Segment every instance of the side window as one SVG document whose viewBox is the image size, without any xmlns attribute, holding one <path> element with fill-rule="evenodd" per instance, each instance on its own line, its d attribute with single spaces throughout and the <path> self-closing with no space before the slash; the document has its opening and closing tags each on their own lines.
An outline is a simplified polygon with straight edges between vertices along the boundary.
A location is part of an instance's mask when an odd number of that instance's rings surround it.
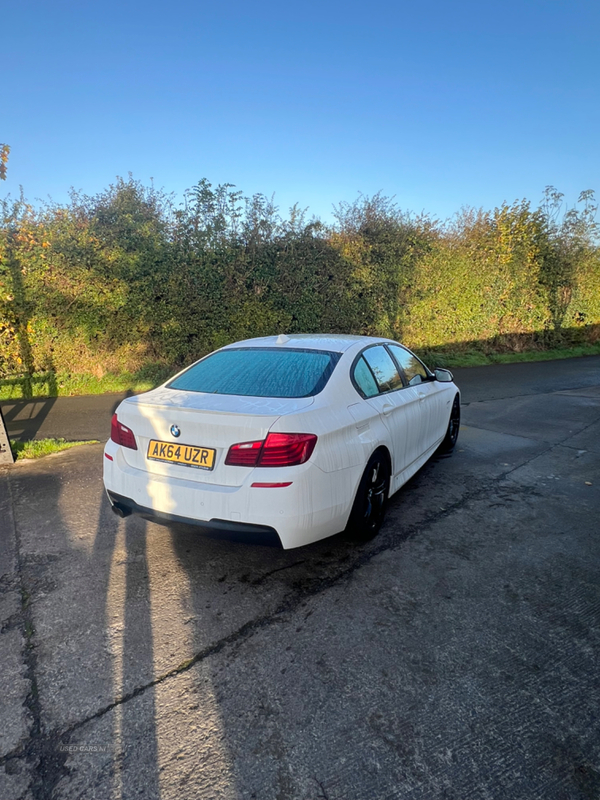
<svg viewBox="0 0 600 800">
<path fill-rule="evenodd" d="M 403 370 L 409 385 L 413 386 L 418 384 L 429 377 L 426 369 L 416 356 L 405 349 L 396 345 L 389 345 L 391 351 Z"/>
<path fill-rule="evenodd" d="M 386 349 L 381 345 L 369 348 L 363 352 L 363 357 L 370 367 L 375 377 L 380 391 L 384 392 L 397 389 L 402 387 L 403 383 L 396 366 Z"/>
<path fill-rule="evenodd" d="M 361 356 L 354 369 L 354 380 L 367 399 L 378 394 L 378 388 L 372 373 L 364 359 Z"/>
</svg>

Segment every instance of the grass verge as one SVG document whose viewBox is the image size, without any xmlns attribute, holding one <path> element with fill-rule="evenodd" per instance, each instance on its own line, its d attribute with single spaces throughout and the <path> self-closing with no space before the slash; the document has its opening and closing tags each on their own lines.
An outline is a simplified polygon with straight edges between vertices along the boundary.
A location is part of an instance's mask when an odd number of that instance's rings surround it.
<svg viewBox="0 0 600 800">
<path fill-rule="evenodd" d="M 75 374 L 55 373 L 38 373 L 28 377 L 23 376 L 0 379 L 0 400 L 11 400 L 36 397 L 73 396 L 128 392 L 137 393 L 147 391 L 161 384 L 178 370 L 160 364 L 148 366 L 137 372 L 107 373 L 101 378 L 88 373 Z"/>
<path fill-rule="evenodd" d="M 451 368 L 481 366 L 500 363 L 534 362 L 586 356 L 600 354 L 600 343 L 595 344 L 540 350 L 533 350 L 518 352 L 496 353 L 489 353 L 479 350 L 466 350 L 458 351 L 446 350 L 438 352 L 422 351 L 418 353 L 429 367 L 440 367 Z"/>
<path fill-rule="evenodd" d="M 76 446 L 88 444 L 95 444 L 98 440 L 68 442 L 63 439 L 52 439 L 31 440 L 23 442 L 16 441 L 11 443 L 11 447 L 15 460 L 34 459 L 69 449 Z"/>
</svg>

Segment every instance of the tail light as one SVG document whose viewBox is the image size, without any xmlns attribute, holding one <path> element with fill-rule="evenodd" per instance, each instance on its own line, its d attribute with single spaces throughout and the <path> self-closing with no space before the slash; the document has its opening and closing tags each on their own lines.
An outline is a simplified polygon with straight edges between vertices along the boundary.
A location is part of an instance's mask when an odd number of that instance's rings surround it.
<svg viewBox="0 0 600 800">
<path fill-rule="evenodd" d="M 260 441 L 246 442 L 232 445 L 229 450 L 225 462 L 226 465 L 247 466 L 252 467 L 256 466 L 258 458 L 264 442 Z"/>
<path fill-rule="evenodd" d="M 264 467 L 274 467 L 298 465 L 306 462 L 312 454 L 318 437 L 313 434 L 301 434 L 269 433 L 266 439 L 257 466 Z"/>
<path fill-rule="evenodd" d="M 132 449 L 137 450 L 137 445 L 133 431 L 118 420 L 116 413 L 112 416 L 111 427 L 111 440 L 120 445 Z"/>
<path fill-rule="evenodd" d="M 269 433 L 265 440 L 235 444 L 230 447 L 225 461 L 226 465 L 254 467 L 277 467 L 298 465 L 306 462 L 312 454 L 318 437 L 313 434 L 291 433 Z"/>
</svg>

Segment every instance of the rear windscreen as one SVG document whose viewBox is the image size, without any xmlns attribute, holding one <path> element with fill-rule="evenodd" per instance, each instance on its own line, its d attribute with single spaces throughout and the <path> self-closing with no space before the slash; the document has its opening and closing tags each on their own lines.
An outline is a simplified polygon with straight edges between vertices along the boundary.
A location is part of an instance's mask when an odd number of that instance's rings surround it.
<svg viewBox="0 0 600 800">
<path fill-rule="evenodd" d="M 325 386 L 341 354 L 328 351 L 272 348 L 233 348 L 215 352 L 191 367 L 168 384 L 168 388 L 197 392 L 258 397 L 293 398 L 317 395 Z"/>
</svg>

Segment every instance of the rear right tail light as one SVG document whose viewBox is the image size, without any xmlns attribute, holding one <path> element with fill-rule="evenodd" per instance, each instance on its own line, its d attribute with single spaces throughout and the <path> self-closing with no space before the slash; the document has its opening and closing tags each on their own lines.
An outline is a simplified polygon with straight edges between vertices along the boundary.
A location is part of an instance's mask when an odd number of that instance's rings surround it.
<svg viewBox="0 0 600 800">
<path fill-rule="evenodd" d="M 291 433 L 269 433 L 265 441 L 257 467 L 274 467 L 298 465 L 306 462 L 312 454 L 318 437 L 313 434 Z"/>
<path fill-rule="evenodd" d="M 137 446 L 134 433 L 131 429 L 119 422 L 116 412 L 112 417 L 111 426 L 111 440 L 120 445 L 132 449 L 137 450 Z"/>
</svg>

